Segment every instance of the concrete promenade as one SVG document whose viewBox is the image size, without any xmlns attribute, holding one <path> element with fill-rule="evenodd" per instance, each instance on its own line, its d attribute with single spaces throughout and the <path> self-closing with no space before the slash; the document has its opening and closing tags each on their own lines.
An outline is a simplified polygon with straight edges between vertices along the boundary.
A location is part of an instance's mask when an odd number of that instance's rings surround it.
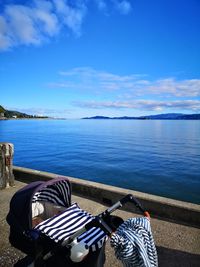
<svg viewBox="0 0 200 267">
<path fill-rule="evenodd" d="M 151 221 L 152 230 L 158 252 L 159 260 L 159 266 L 178 267 L 178 266 L 185 267 L 193 266 L 195 267 L 200 266 L 200 230 L 198 225 L 192 227 L 189 223 L 166 219 L 159 217 L 161 218 L 152 218 Z M 26 184 L 23 182 L 16 181 L 15 187 L 6 189 L 0 191 L 0 266 L 5 267 L 13 266 L 13 263 L 17 261 L 17 259 L 23 256 L 23 254 L 9 245 L 8 238 L 9 228 L 5 220 L 9 207 L 9 203 L 12 196 L 18 189 Z M 72 198 L 74 202 L 76 202 L 84 209 L 95 215 L 105 210 L 108 207 L 98 202 L 97 201 L 100 196 L 96 195 L 96 198 L 90 196 L 89 200 L 87 195 L 80 195 L 81 192 L 74 190 Z M 109 245 L 109 241 L 108 240 L 106 250 L 106 262 L 105 267 L 118 267 L 122 266 L 115 257 L 113 252 Z M 124 220 L 139 215 L 132 212 L 128 212 L 123 210 L 117 210 L 114 214 L 121 216 Z M 198 218 L 198 205 L 195 205 L 191 213 L 195 211 Z M 113 195 L 112 191 L 110 194 Z"/>
<path fill-rule="evenodd" d="M 86 180 L 71 177 L 63 176 L 68 178 L 70 181 L 73 189 L 73 193 L 89 198 L 96 199 L 96 201 L 100 203 L 109 205 L 110 206 L 126 195 L 131 194 L 135 196 L 141 203 L 145 208 L 145 209 L 149 211 L 153 217 L 159 218 L 163 220 L 169 220 L 174 222 L 188 225 L 198 227 L 200 227 L 200 205 L 185 202 L 167 198 L 132 190 L 120 188 Z M 62 175 L 57 174 L 35 170 L 26 168 L 18 167 L 14 166 L 13 170 L 16 179 L 23 182 L 29 182 L 39 180 L 47 181 Z M 135 206 L 131 204 L 124 207 L 129 211 L 134 212 L 136 211 Z"/>
</svg>

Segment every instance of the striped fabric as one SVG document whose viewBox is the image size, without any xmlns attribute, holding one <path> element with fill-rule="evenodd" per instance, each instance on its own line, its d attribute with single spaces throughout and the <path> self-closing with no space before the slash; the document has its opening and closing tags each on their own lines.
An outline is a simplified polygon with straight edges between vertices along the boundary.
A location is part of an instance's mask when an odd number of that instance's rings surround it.
<svg viewBox="0 0 200 267">
<path fill-rule="evenodd" d="M 40 191 L 36 192 L 32 199 L 32 203 L 34 203 L 40 201 L 46 201 L 54 204 L 59 205 L 66 207 L 69 207 L 71 204 L 71 188 L 70 184 L 68 180 L 63 180 L 61 181 L 54 183 L 56 184 L 46 186 L 46 187 L 41 189 Z"/>
<path fill-rule="evenodd" d="M 86 224 L 91 221 L 94 217 L 90 214 L 79 207 L 77 203 L 75 203 L 68 208 L 62 213 L 40 223 L 35 228 L 52 239 L 56 242 L 63 242 L 69 238 L 73 234 L 82 228 Z M 78 237 L 78 242 L 82 241 L 90 247 L 91 251 L 95 251 L 102 247 L 105 242 L 107 237 L 103 231 L 98 228 L 94 227 L 89 230 Z"/>
<path fill-rule="evenodd" d="M 113 248 L 114 248 L 116 257 L 123 262 L 124 267 L 157 267 L 158 265 L 157 254 L 156 249 L 151 231 L 150 222 L 146 217 L 141 218 L 133 218 L 129 219 L 122 224 L 112 236 L 110 243 Z"/>
</svg>

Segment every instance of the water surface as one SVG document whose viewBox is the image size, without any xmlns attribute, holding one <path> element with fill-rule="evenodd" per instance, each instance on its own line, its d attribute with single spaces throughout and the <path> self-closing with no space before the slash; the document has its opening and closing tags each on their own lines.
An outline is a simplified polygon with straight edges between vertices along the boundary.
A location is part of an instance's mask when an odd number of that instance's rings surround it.
<svg viewBox="0 0 200 267">
<path fill-rule="evenodd" d="M 107 184 L 150 193 L 158 195 L 200 204 L 200 121 L 171 121 L 153 120 L 149 121 L 135 120 L 9 120 L 5 121 L 0 121 L 0 142 L 10 142 L 14 144 L 15 148 L 14 165 L 41 170 L 75 177 Z"/>
</svg>

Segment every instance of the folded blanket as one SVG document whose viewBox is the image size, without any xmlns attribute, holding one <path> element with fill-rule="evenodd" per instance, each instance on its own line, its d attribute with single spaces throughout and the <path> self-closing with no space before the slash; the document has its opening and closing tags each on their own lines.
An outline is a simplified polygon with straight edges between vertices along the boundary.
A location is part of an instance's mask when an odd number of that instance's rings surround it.
<svg viewBox="0 0 200 267">
<path fill-rule="evenodd" d="M 38 230 L 56 242 L 65 242 L 69 238 L 76 232 L 84 227 L 84 225 L 90 222 L 94 217 L 86 211 L 82 210 L 77 203 L 75 203 L 72 205 L 63 212 L 38 224 L 34 229 Z M 91 251 L 96 251 L 102 247 L 107 239 L 106 235 L 101 229 L 96 227 L 92 227 L 92 228 L 83 233 L 77 239 L 78 242 L 83 242 L 89 247 Z"/>
<path fill-rule="evenodd" d="M 143 217 L 141 218 L 133 218 L 129 219 L 122 224 L 120 226 L 117 230 L 112 236 L 110 242 L 111 246 L 114 248 L 116 257 L 123 262 L 124 267 L 157 267 L 158 265 L 157 254 L 151 230 L 149 218 Z"/>
</svg>

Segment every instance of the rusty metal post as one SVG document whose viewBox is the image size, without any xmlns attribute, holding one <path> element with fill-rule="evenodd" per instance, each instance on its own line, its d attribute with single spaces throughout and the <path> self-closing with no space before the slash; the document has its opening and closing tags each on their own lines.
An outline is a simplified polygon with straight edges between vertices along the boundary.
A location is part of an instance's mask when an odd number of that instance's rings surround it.
<svg viewBox="0 0 200 267">
<path fill-rule="evenodd" d="M 14 145 L 10 143 L 0 143 L 0 189 L 2 189 L 6 188 L 10 186 L 14 186 L 14 182 L 13 165 L 13 159 L 14 149 Z"/>
</svg>

